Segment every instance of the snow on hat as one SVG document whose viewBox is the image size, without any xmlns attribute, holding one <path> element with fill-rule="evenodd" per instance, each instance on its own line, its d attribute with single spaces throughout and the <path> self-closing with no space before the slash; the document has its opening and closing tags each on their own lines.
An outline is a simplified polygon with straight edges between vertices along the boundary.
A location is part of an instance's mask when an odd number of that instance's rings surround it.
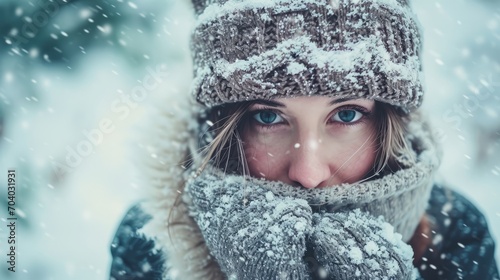
<svg viewBox="0 0 500 280">
<path fill-rule="evenodd" d="M 343 98 L 356 97 L 372 99 L 392 104 L 409 111 L 420 106 L 423 96 L 420 54 L 421 44 L 419 28 L 414 15 L 406 0 L 192 0 L 198 19 L 192 35 L 192 46 L 194 65 L 193 93 L 197 101 L 208 107 L 234 102 L 283 97 L 318 95 Z"/>
</svg>

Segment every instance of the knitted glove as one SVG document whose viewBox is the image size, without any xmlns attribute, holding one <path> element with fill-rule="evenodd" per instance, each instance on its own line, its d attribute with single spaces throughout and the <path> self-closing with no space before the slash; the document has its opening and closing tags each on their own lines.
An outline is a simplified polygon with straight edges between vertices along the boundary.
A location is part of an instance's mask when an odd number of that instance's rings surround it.
<svg viewBox="0 0 500 280">
<path fill-rule="evenodd" d="M 283 198 L 276 197 L 273 193 L 258 186 L 242 185 L 245 183 L 228 180 L 212 180 L 216 178 L 204 178 L 187 185 L 186 192 L 192 200 L 187 202 L 190 207 L 190 213 L 199 226 L 208 248 L 219 264 L 223 272 L 231 279 L 270 279 L 310 279 L 308 268 L 303 258 L 306 250 L 306 236 L 311 229 L 312 221 L 312 211 L 306 201 L 301 199 Z"/>
<path fill-rule="evenodd" d="M 358 209 L 348 212 L 314 214 L 313 219 L 314 230 L 309 240 L 313 257 L 316 263 L 309 261 L 312 272 L 315 278 L 324 279 L 346 280 L 357 279 L 396 279 L 401 280 L 416 279 L 418 273 L 412 264 L 413 251 L 410 246 L 403 242 L 400 234 L 394 233 L 394 228 L 389 224 L 384 222 L 382 218 L 376 218 Z"/>
</svg>

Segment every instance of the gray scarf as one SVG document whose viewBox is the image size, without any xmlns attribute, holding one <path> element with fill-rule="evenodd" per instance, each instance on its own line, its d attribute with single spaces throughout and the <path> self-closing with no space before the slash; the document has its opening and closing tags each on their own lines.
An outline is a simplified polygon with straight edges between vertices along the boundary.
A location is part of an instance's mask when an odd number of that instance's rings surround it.
<svg viewBox="0 0 500 280">
<path fill-rule="evenodd" d="M 179 176 L 185 169 L 178 163 L 183 161 L 188 148 L 186 144 L 193 140 L 192 134 L 187 131 L 186 127 L 196 127 L 196 123 L 188 122 L 194 119 L 184 108 L 193 108 L 184 104 L 168 114 L 163 114 L 157 125 L 163 129 L 154 130 L 156 142 L 151 142 L 151 147 L 159 147 L 154 151 L 162 161 L 149 157 L 144 172 L 148 175 L 151 186 L 151 200 L 144 204 L 146 211 L 154 217 L 145 227 L 143 232 L 156 240 L 156 244 L 169 256 L 175 256 L 168 259 L 166 264 L 169 269 L 167 279 L 187 279 L 191 280 L 222 279 L 226 277 L 206 246 L 198 225 L 189 215 L 189 197 L 184 193 L 185 201 L 178 201 L 179 195 L 183 193 L 184 180 L 183 176 Z M 417 162 L 413 166 L 381 178 L 357 184 L 349 184 L 328 188 L 305 190 L 277 182 L 271 182 L 239 176 L 226 177 L 219 171 L 209 169 L 197 179 L 207 176 L 224 180 L 237 180 L 242 186 L 257 183 L 276 194 L 293 197 L 301 197 L 313 205 L 320 205 L 329 211 L 337 211 L 359 207 L 371 212 L 375 216 L 382 215 L 402 234 L 405 241 L 411 237 L 425 209 L 433 179 L 433 175 L 439 164 L 439 154 L 427 128 L 421 122 L 417 121 L 410 125 L 410 132 L 407 138 L 411 142 L 417 156 Z M 169 129 L 164 129 L 165 123 L 169 124 Z"/>
<path fill-rule="evenodd" d="M 438 162 L 432 143 L 425 132 L 419 129 L 422 123 L 410 126 L 411 133 L 409 139 L 415 151 L 417 161 L 409 167 L 370 181 L 313 189 L 306 189 L 278 182 L 238 175 L 228 175 L 215 167 L 208 167 L 198 176 L 194 176 L 188 180 L 183 198 L 202 234 L 206 245 L 224 273 L 231 279 L 292 279 L 296 280 L 323 279 L 367 279 L 376 278 L 399 279 L 415 279 L 416 275 L 412 263 L 413 250 L 402 241 L 409 241 L 421 219 L 427 205 L 432 185 L 432 175 Z M 303 259 L 310 255 L 315 265 L 306 264 Z"/>
<path fill-rule="evenodd" d="M 242 189 L 246 186 L 257 186 L 267 189 L 278 196 L 305 199 L 312 207 L 328 212 L 335 212 L 356 209 L 366 211 L 376 217 L 381 216 L 395 228 L 396 232 L 401 234 L 406 242 L 410 240 L 424 213 L 427 205 L 433 183 L 435 171 L 439 165 L 439 154 L 427 128 L 425 123 L 415 122 L 410 124 L 407 140 L 410 141 L 416 155 L 416 162 L 409 167 L 376 179 L 362 182 L 321 188 L 307 189 L 289 185 L 282 182 L 270 181 L 246 176 L 228 175 L 216 168 L 207 168 L 195 182 L 205 181 L 206 185 L 223 184 L 240 184 Z M 253 191 L 249 187 L 248 192 Z"/>
</svg>

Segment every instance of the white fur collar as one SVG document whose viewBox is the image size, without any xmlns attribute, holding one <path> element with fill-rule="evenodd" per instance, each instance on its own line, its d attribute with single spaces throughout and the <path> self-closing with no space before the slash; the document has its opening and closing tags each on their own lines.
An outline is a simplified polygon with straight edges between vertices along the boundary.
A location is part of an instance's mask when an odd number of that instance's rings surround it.
<svg viewBox="0 0 500 280">
<path fill-rule="evenodd" d="M 150 119 L 152 126 L 147 128 L 148 132 L 144 140 L 149 143 L 143 147 L 142 158 L 144 168 L 143 172 L 149 188 L 148 199 L 143 205 L 144 210 L 154 218 L 142 230 L 145 235 L 155 240 L 158 248 L 166 254 L 167 260 L 164 279 L 203 280 L 226 279 L 216 261 L 211 257 L 196 223 L 188 214 L 187 206 L 182 202 L 179 196 L 184 182 L 183 174 L 184 169 L 182 164 L 185 160 L 189 146 L 193 139 L 189 132 L 197 125 L 195 115 L 199 107 L 183 97 L 176 96 L 169 100 L 159 102 L 161 107 Z"/>
</svg>

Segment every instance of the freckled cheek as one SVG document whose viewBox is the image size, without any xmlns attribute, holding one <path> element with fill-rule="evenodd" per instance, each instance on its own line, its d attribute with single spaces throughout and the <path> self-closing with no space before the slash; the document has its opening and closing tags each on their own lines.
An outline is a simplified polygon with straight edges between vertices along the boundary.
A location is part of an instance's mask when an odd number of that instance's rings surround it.
<svg viewBox="0 0 500 280">
<path fill-rule="evenodd" d="M 366 145 L 365 147 L 361 149 L 354 160 L 354 166 L 356 170 L 360 173 L 360 176 L 362 176 L 371 170 L 375 161 L 376 149 L 373 145 Z"/>
<path fill-rule="evenodd" d="M 342 182 L 351 183 L 358 181 L 366 177 L 366 176 L 371 170 L 375 161 L 376 153 L 376 141 L 375 132 L 370 129 L 362 129 L 358 130 L 350 130 L 343 133 L 336 131 L 338 133 L 331 134 L 325 147 L 324 152 L 329 155 L 329 163 L 335 176 Z"/>
<path fill-rule="evenodd" d="M 366 177 L 367 175 L 372 169 L 375 161 L 376 149 L 374 145 L 368 143 L 363 146 L 361 144 L 357 145 L 353 145 L 345 149 L 342 153 L 336 160 L 335 165 L 338 171 L 337 172 L 338 177 L 342 179 L 343 182 L 348 183 L 353 183 L 362 179 Z"/>
<path fill-rule="evenodd" d="M 286 160 L 289 155 L 281 142 L 269 143 L 267 140 L 266 143 L 259 142 L 255 143 L 249 139 L 248 139 L 244 146 L 244 149 L 250 173 L 253 177 L 263 177 L 270 180 L 277 180 L 285 170 L 286 164 Z"/>
</svg>

